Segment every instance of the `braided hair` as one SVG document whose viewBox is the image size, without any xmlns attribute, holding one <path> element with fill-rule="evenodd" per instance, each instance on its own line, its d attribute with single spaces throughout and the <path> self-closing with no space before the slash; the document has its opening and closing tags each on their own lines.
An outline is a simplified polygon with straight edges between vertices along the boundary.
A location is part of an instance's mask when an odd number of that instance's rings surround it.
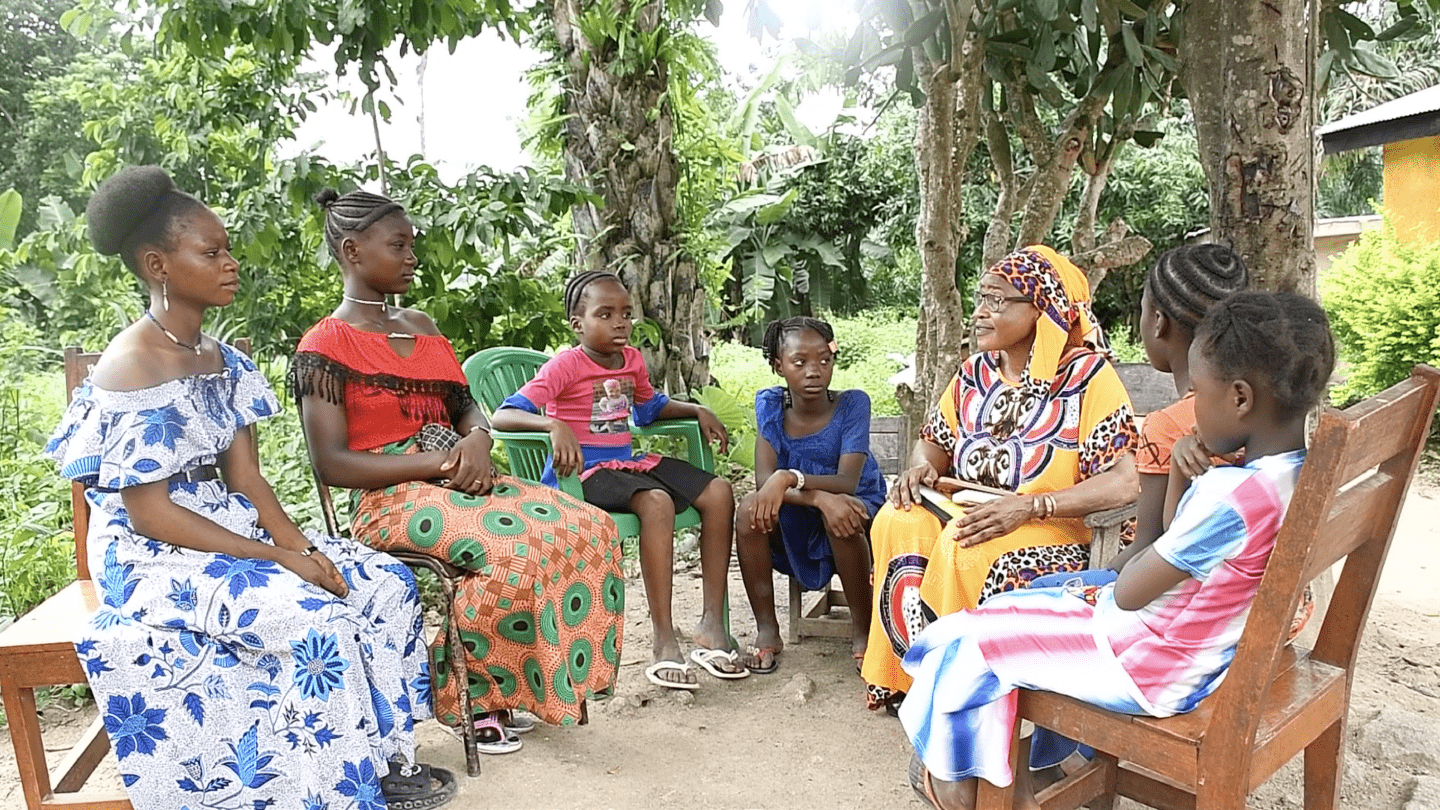
<svg viewBox="0 0 1440 810">
<path fill-rule="evenodd" d="M 101 183 L 87 204 L 87 222 L 90 239 L 97 252 L 103 255 L 119 254 L 129 270 L 139 276 L 141 272 L 138 259 L 140 247 L 157 246 L 167 250 L 171 247 L 172 229 L 176 221 L 206 206 L 194 196 L 179 190 L 168 173 L 157 165 L 127 167 Z"/>
<path fill-rule="evenodd" d="M 1146 277 L 1146 285 L 1156 306 L 1173 321 L 1192 334 L 1210 306 L 1232 293 L 1247 289 L 1249 284 L 1248 270 L 1242 259 L 1228 247 L 1214 244 L 1179 246 L 1161 255 Z"/>
<path fill-rule="evenodd" d="M 565 285 L 563 296 L 564 309 L 566 317 L 583 315 L 583 304 L 585 291 L 592 283 L 602 280 L 610 280 L 624 287 L 623 282 L 615 273 L 596 271 L 584 271 L 570 278 Z"/>
<path fill-rule="evenodd" d="M 341 243 L 346 233 L 361 233 L 384 217 L 396 211 L 404 212 L 403 206 L 387 197 L 362 190 L 357 190 L 341 195 L 333 188 L 325 188 L 315 196 L 315 200 L 325 211 L 324 236 L 327 245 L 334 256 L 339 260 Z"/>
<path fill-rule="evenodd" d="M 1303 414 L 1321 401 L 1335 364 L 1334 340 L 1324 310 L 1312 300 L 1294 293 L 1247 291 L 1234 294 L 1212 306 L 1198 326 L 1194 343 L 1224 378 L 1262 382 L 1275 397 L 1281 418 L 1293 418 Z"/>
<path fill-rule="evenodd" d="M 786 319 L 773 321 L 767 325 L 762 342 L 762 354 L 766 361 L 773 365 L 779 358 L 781 345 L 786 333 L 809 329 L 817 333 L 828 343 L 833 343 L 834 339 L 833 327 L 825 321 L 809 317 L 799 316 Z"/>
</svg>

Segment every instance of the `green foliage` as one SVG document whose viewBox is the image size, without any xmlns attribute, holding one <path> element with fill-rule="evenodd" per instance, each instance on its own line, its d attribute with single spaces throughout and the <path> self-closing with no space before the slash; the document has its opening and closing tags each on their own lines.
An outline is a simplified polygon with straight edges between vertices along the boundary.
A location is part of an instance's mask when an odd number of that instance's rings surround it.
<svg viewBox="0 0 1440 810">
<path fill-rule="evenodd" d="M 81 122 L 87 141 L 72 188 L 81 202 L 97 182 L 126 164 L 157 163 L 172 173 L 178 185 L 210 204 L 226 223 L 241 271 L 241 290 L 232 306 L 211 312 L 207 331 L 225 340 L 248 335 L 261 356 L 288 355 L 304 330 L 335 307 L 341 279 L 322 241 L 323 214 L 312 198 L 325 185 L 345 190 L 380 179 L 379 165 L 339 168 L 307 153 L 281 160 L 274 147 L 292 138 L 296 124 L 315 106 L 316 80 L 264 59 L 260 50 L 241 46 L 222 58 L 150 51 L 132 40 L 128 55 L 102 36 L 96 54 L 83 56 L 31 93 L 37 117 L 56 117 L 40 131 Z M 565 332 L 547 279 L 567 247 L 566 235 L 551 228 L 581 196 L 572 186 L 528 170 L 503 175 L 480 168 L 450 186 L 440 181 L 432 167 L 415 157 L 400 170 L 390 166 L 391 193 L 407 205 L 419 230 L 419 277 L 407 303 L 430 311 L 462 352 L 500 343 L 546 347 Z M 10 252 L 0 251 L 0 298 L 26 314 L 52 345 L 81 344 L 97 348 L 142 312 L 139 286 L 116 258 L 100 258 L 90 249 L 83 220 L 65 199 L 49 196 L 39 206 L 38 227 Z"/>
<path fill-rule="evenodd" d="M 418 232 L 416 251 L 421 263 L 406 303 L 427 312 L 454 344 L 460 358 L 492 345 L 508 345 L 542 349 L 566 341 L 569 332 L 559 295 L 572 245 L 568 233 L 556 233 L 550 225 L 587 197 L 584 191 L 555 177 L 524 168 L 511 173 L 498 173 L 480 167 L 450 186 L 444 184 L 430 165 L 413 158 L 405 171 L 392 173 L 395 183 L 390 194 L 403 203 Z"/>
<path fill-rule="evenodd" d="M 831 317 L 818 313 L 832 324 L 840 350 L 831 386 L 835 390 L 854 388 L 864 390 L 871 397 L 873 415 L 899 415 L 900 409 L 888 380 L 902 368 L 903 359 L 913 354 L 916 322 L 913 315 L 900 310 L 872 310 L 853 316 Z M 759 349 L 732 342 L 715 344 L 712 352 L 711 373 L 722 389 L 739 401 L 753 414 L 754 395 L 759 389 L 783 384 L 783 380 L 766 365 Z"/>
<path fill-rule="evenodd" d="M 68 487 L 40 452 L 59 416 L 64 397 L 61 381 L 54 375 L 44 376 L 37 371 L 56 358 L 38 345 L 39 333 L 7 308 L 0 306 L 0 618 L 19 616 L 74 579 L 74 538 L 63 529 L 69 522 Z"/>
<path fill-rule="evenodd" d="M 803 301 L 810 291 L 811 278 L 827 269 L 844 271 L 845 266 L 833 245 L 818 235 L 800 231 L 785 223 L 785 217 L 799 194 L 798 188 L 782 192 L 783 175 L 774 180 L 769 188 L 759 188 L 742 191 L 719 208 L 712 218 L 712 226 L 725 231 L 725 240 L 715 259 L 734 263 L 732 277 L 741 291 L 740 301 L 736 301 L 730 324 L 756 323 L 786 312 L 778 304 L 786 300 L 803 308 Z"/>
<path fill-rule="evenodd" d="M 16 232 L 19 225 L 22 209 L 22 195 L 12 188 L 0 194 L 0 249 L 9 250 L 14 244 Z"/>
<path fill-rule="evenodd" d="M 452 53 L 459 42 L 491 27 L 515 39 L 530 29 L 531 13 L 527 8 L 514 6 L 509 0 L 435 0 L 418 4 L 403 0 L 270 0 L 238 4 L 225 0 L 189 0 L 184 3 L 159 5 L 157 38 L 163 43 L 178 43 L 200 57 L 221 58 L 237 45 L 253 45 L 269 62 L 293 67 L 322 47 L 333 48 L 336 73 L 344 75 L 351 66 L 359 65 L 358 75 L 372 91 L 380 85 L 376 68 L 383 69 L 392 85 L 396 82 L 385 55 L 398 42 L 400 54 L 424 52 L 435 43 L 444 41 Z M 66 23 L 87 29 L 95 19 L 103 20 L 111 4 L 96 1 L 76 10 Z M 127 37 L 149 29 L 156 21 L 141 19 L 126 33 Z M 149 13 L 154 6 L 131 0 L 129 10 Z"/>
<path fill-rule="evenodd" d="M 729 439 L 729 451 L 722 459 L 745 470 L 753 471 L 755 462 L 755 442 L 757 433 L 753 405 L 753 396 L 748 401 L 715 384 L 700 389 L 692 394 L 695 402 L 711 410 L 726 429 Z"/>
<path fill-rule="evenodd" d="M 1318 166 L 1315 212 L 1316 218 L 1371 215 L 1375 213 L 1375 202 L 1383 198 L 1383 162 L 1381 146 L 1373 146 L 1325 156 Z"/>
<path fill-rule="evenodd" d="M 29 200 L 38 200 L 55 191 L 53 180 L 57 156 L 65 153 L 63 148 L 45 152 L 35 152 L 27 147 L 31 137 L 27 125 L 32 116 L 30 90 L 47 78 L 62 72 L 82 47 L 81 43 L 66 33 L 59 24 L 61 14 L 72 5 L 71 0 L 6 0 L 0 7 L 0 132 L 4 132 L 7 148 L 0 151 L 0 189 L 12 187 Z M 34 226 L 35 212 L 33 208 L 24 212 L 18 224 L 18 233 L 22 236 Z"/>
<path fill-rule="evenodd" d="M 1321 295 L 1334 332 L 1340 356 L 1348 366 L 1348 379 L 1331 394 L 1335 402 L 1348 403 L 1374 394 L 1404 379 L 1416 363 L 1440 364 L 1440 243 L 1410 244 L 1400 240 L 1388 219 L 1382 228 L 1362 234 L 1358 242 L 1336 257 L 1329 271 L 1320 277 Z"/>
<path fill-rule="evenodd" d="M 1198 158 L 1198 147 L 1193 127 L 1171 120 L 1161 127 L 1165 137 L 1152 147 L 1130 146 L 1118 155 L 1097 210 L 1097 220 L 1104 223 L 1123 217 L 1132 232 L 1148 239 L 1153 245 L 1151 252 L 1136 265 L 1111 270 L 1095 293 L 1095 312 L 1104 324 L 1129 323 L 1132 330 L 1138 325 L 1139 303 L 1144 276 L 1161 253 L 1184 243 L 1186 234 L 1209 225 L 1209 199 L 1205 176 Z"/>
</svg>

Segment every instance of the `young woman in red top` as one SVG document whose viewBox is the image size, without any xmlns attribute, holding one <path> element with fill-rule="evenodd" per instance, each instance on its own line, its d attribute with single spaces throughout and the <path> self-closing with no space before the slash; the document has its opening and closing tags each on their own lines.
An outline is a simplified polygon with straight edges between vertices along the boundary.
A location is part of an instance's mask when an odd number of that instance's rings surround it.
<svg viewBox="0 0 1440 810">
<path fill-rule="evenodd" d="M 329 190 L 317 198 L 326 211 L 325 237 L 344 274 L 344 295 L 340 305 L 302 337 L 292 369 L 292 385 L 303 406 L 303 422 L 315 464 L 326 484 L 352 489 L 352 537 L 377 549 L 422 551 L 470 572 L 455 592 L 455 612 L 469 655 L 469 692 L 486 711 L 476 719 L 482 753 L 509 753 L 520 746 L 513 732 L 532 724 L 509 713 L 522 708 L 555 725 L 580 721 L 584 698 L 614 686 L 622 638 L 624 599 L 620 543 L 612 520 L 599 510 L 542 485 L 494 475 L 488 424 L 474 401 L 452 347 L 425 313 L 386 304 L 386 296 L 407 290 L 416 272 L 413 228 L 398 202 L 359 190 L 341 196 Z M 437 718 L 455 725 L 464 718 L 457 685 L 446 680 L 448 654 L 441 633 L 431 653 Z"/>
</svg>

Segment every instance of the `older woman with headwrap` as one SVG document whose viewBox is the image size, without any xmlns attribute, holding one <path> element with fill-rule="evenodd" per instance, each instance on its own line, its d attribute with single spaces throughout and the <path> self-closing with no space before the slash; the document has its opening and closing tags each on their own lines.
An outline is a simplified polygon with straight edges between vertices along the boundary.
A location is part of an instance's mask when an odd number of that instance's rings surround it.
<svg viewBox="0 0 1440 810">
<path fill-rule="evenodd" d="M 1134 502 L 1139 489 L 1133 451 L 1137 441 L 1129 398 L 1113 366 L 1086 342 L 1097 331 L 1088 307 L 1090 292 L 1083 272 L 1048 247 L 1032 246 L 1008 255 L 980 277 L 973 328 L 979 348 L 962 365 L 922 427 L 909 463 L 874 521 L 871 534 L 875 565 L 874 616 L 862 669 L 871 709 L 895 705 L 911 684 L 899 661 L 918 632 L 935 617 L 974 607 L 994 593 L 1025 587 L 1036 577 L 1086 567 L 1090 532 L 1083 522 L 1085 514 Z M 963 515 L 944 523 L 921 505 L 920 486 L 934 484 L 942 475 L 1014 493 L 966 509 Z"/>
</svg>

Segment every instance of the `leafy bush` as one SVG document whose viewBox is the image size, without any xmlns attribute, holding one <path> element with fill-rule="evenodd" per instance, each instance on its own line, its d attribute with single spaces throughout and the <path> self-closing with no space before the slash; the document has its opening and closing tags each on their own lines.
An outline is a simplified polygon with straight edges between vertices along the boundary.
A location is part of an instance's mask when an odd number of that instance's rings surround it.
<svg viewBox="0 0 1440 810">
<path fill-rule="evenodd" d="M 1416 363 L 1440 364 L 1440 242 L 1410 245 L 1400 240 L 1388 218 L 1382 228 L 1362 234 L 1359 241 L 1337 257 L 1327 274 L 1320 278 L 1322 298 L 1336 338 L 1340 357 L 1348 366 L 1348 379 L 1331 394 L 1336 403 L 1346 403 L 1370 396 L 1404 379 Z"/>
<path fill-rule="evenodd" d="M 901 413 L 892 388 L 887 382 L 902 366 L 891 354 L 909 356 L 914 352 L 915 324 L 914 317 L 892 310 L 871 310 L 852 317 L 826 317 L 834 328 L 840 352 L 832 383 L 834 389 L 858 388 L 870 395 L 874 415 L 895 415 Z M 735 343 L 716 343 L 711 359 L 711 373 L 723 390 L 753 410 L 754 395 L 759 389 L 782 384 L 781 378 L 773 372 L 763 358 L 760 349 Z"/>
<path fill-rule="evenodd" d="M 69 524 L 68 488 L 41 451 L 59 417 L 64 398 L 62 382 L 57 375 L 45 376 L 34 373 L 36 348 L 21 342 L 30 329 L 0 308 L 0 327 L 4 340 L 0 344 L 0 491 L 0 591 L 0 618 L 19 616 L 74 579 L 74 537 L 62 528 Z"/>
</svg>

